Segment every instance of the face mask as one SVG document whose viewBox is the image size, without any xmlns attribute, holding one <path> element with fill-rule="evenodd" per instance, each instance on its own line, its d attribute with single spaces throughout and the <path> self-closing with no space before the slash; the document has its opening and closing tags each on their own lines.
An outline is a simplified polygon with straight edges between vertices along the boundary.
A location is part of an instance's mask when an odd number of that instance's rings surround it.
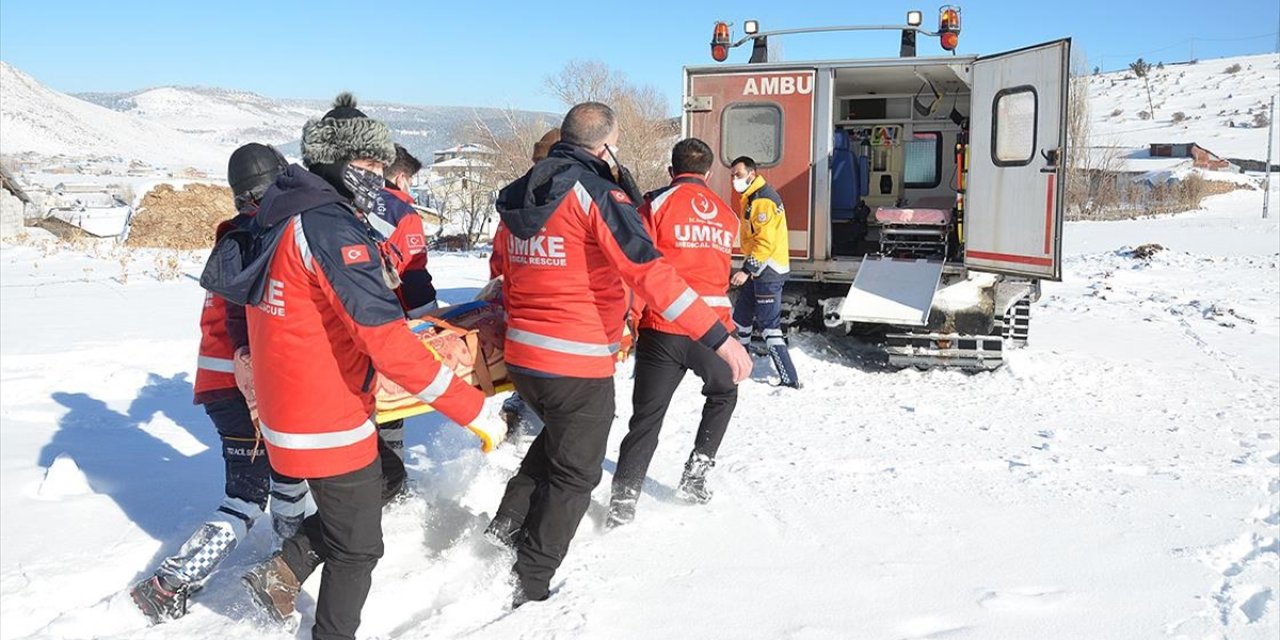
<svg viewBox="0 0 1280 640">
<path fill-rule="evenodd" d="M 361 212 L 370 213 L 376 211 L 378 201 L 385 183 L 383 176 L 360 168 L 348 163 L 345 167 L 343 173 L 343 183 L 353 194 L 353 203 Z"/>
<path fill-rule="evenodd" d="M 732 183 L 734 190 L 739 193 L 744 193 L 749 187 L 752 181 L 744 177 L 742 178 L 733 178 Z"/>
<path fill-rule="evenodd" d="M 617 158 L 617 155 L 619 151 L 617 146 L 605 144 L 605 149 L 606 153 L 603 159 L 612 169 L 616 169 L 620 164 Z"/>
</svg>

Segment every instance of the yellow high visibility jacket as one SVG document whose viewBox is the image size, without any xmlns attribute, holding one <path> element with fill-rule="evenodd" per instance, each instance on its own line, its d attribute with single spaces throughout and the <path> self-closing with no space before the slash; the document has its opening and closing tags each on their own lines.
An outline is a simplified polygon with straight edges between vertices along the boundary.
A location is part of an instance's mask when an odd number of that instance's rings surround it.
<svg viewBox="0 0 1280 640">
<path fill-rule="evenodd" d="M 788 230 L 784 205 L 778 193 L 758 175 L 739 199 L 737 210 L 742 222 L 740 229 L 740 245 L 745 258 L 742 269 L 754 277 L 767 276 L 770 270 L 778 275 L 788 274 L 789 270 L 789 253 Z"/>
</svg>

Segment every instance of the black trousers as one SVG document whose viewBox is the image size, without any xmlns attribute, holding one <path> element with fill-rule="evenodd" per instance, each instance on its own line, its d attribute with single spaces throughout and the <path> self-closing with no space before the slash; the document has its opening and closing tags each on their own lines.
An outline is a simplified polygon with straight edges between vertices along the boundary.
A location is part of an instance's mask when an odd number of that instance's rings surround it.
<svg viewBox="0 0 1280 640">
<path fill-rule="evenodd" d="M 600 483 L 607 440 L 615 409 L 613 378 L 543 378 L 512 372 L 511 376 L 520 395 L 545 423 L 545 427 L 534 440 L 518 472 L 509 482 L 498 512 L 524 524 L 525 536 L 518 548 L 514 571 L 525 596 L 532 600 L 545 599 L 549 593 L 550 581 L 566 555 L 570 544 L 589 505 L 591 491 Z"/>
<path fill-rule="evenodd" d="M 400 419 L 378 425 L 380 457 L 384 482 L 383 502 L 388 502 L 398 496 L 405 490 L 407 479 L 407 472 L 404 463 L 404 419 Z"/>
<path fill-rule="evenodd" d="M 705 398 L 700 424 L 695 437 L 694 450 L 714 459 L 724 436 L 737 401 L 737 388 L 728 365 L 709 348 L 687 337 L 643 328 L 639 334 L 635 357 L 635 372 L 633 396 L 633 412 L 628 433 L 622 441 L 613 486 L 615 491 L 623 487 L 640 489 L 659 441 L 659 433 L 672 397 L 687 372 L 691 370 L 703 381 L 702 393 Z"/>
<path fill-rule="evenodd" d="M 379 438 L 379 458 L 364 468 L 337 476 L 309 479 L 310 490 L 318 511 L 305 520 L 297 534 L 282 544 L 281 557 L 301 583 L 323 564 L 323 570 L 312 634 L 314 640 L 353 639 L 360 623 L 362 610 L 371 586 L 371 573 L 384 552 L 381 524 L 382 509 L 388 497 L 387 484 L 383 474 L 383 458 L 394 455 Z"/>
</svg>

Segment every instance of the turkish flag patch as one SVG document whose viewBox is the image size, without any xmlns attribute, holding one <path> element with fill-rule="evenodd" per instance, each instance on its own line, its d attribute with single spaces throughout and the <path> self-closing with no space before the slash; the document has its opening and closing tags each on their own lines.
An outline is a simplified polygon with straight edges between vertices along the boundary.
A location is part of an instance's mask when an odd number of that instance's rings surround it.
<svg viewBox="0 0 1280 640">
<path fill-rule="evenodd" d="M 341 251 L 345 265 L 350 265 L 364 263 L 370 261 L 370 255 L 367 245 L 351 245 L 342 247 Z"/>
<path fill-rule="evenodd" d="M 411 253 L 418 253 L 425 248 L 425 237 L 421 234 L 412 234 L 406 236 L 406 244 Z"/>
<path fill-rule="evenodd" d="M 621 203 L 630 204 L 631 202 L 627 195 L 623 191 L 619 190 L 611 190 L 610 194 L 617 202 Z"/>
</svg>

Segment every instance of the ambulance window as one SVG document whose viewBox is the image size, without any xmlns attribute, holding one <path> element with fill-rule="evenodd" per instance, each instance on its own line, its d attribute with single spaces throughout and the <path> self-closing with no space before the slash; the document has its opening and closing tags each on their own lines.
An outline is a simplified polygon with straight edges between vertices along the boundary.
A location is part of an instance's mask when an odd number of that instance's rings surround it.
<svg viewBox="0 0 1280 640">
<path fill-rule="evenodd" d="M 782 110 L 778 105 L 770 103 L 741 103 L 729 106 L 723 111 L 722 120 L 721 161 L 727 166 L 732 159 L 744 156 L 752 157 L 759 166 L 774 166 L 781 160 L 782 144 Z"/>
<path fill-rule="evenodd" d="M 941 178 L 942 136 L 941 132 L 921 132 L 913 134 L 912 138 L 905 143 L 905 161 L 903 182 L 906 188 L 921 189 L 929 189 L 939 186 Z"/>
<path fill-rule="evenodd" d="M 993 105 L 992 134 L 992 155 L 994 164 L 998 166 L 1021 166 L 1030 164 L 1035 155 L 1037 116 L 1037 95 L 1033 87 L 1023 86 L 1002 90 L 996 94 Z"/>
</svg>

